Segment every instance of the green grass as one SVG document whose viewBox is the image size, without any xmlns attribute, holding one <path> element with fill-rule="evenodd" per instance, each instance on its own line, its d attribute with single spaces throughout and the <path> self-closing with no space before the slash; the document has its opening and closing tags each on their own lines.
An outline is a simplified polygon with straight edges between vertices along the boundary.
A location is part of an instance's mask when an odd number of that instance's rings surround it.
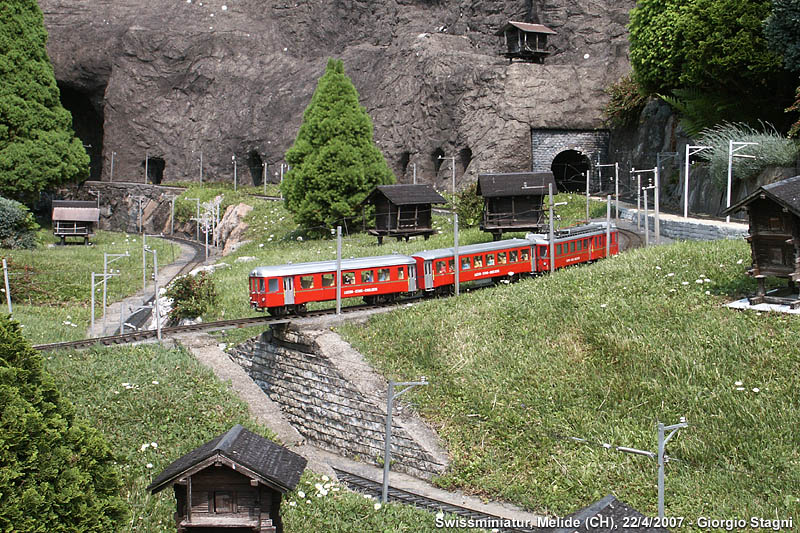
<svg viewBox="0 0 800 533">
<path fill-rule="evenodd" d="M 104 253 L 123 254 L 128 251 L 130 257 L 124 257 L 109 264 L 109 269 L 120 270 L 119 275 L 107 280 L 107 302 L 112 303 L 142 289 L 142 246 L 141 235 L 98 231 L 88 247 L 81 244 L 56 245 L 57 240 L 47 229 L 39 232 L 40 246 L 32 250 L 0 250 L 0 254 L 8 261 L 13 315 L 23 326 L 26 337 L 36 344 L 84 338 L 90 321 L 91 272 L 103 274 Z M 147 242 L 149 248 L 156 249 L 161 266 L 175 260 L 181 249 L 165 240 L 150 237 Z M 102 317 L 102 283 L 96 277 L 95 306 L 96 320 Z M 148 277 L 152 272 L 152 255 L 148 255 Z"/>
<path fill-rule="evenodd" d="M 701 515 L 723 518 L 739 516 L 796 517 L 800 508 L 800 446 L 797 374 L 800 369 L 800 318 L 729 310 L 722 304 L 754 290 L 754 283 L 744 275 L 750 252 L 742 240 L 683 244 L 632 251 L 607 261 L 452 299 L 433 301 L 372 318 L 366 327 L 344 325 L 341 332 L 388 377 L 401 380 L 424 375 L 433 383 L 412 395 L 418 409 L 439 433 L 453 457 L 452 467 L 439 484 L 514 502 L 537 511 L 567 514 L 611 492 L 647 514 L 656 515 L 656 463 L 649 459 L 562 439 L 564 435 L 647 450 L 656 450 L 656 421 L 672 424 L 685 415 L 690 425 L 669 442 L 669 455 L 683 460 L 668 464 L 666 487 L 667 515 L 695 518 Z"/>
<path fill-rule="evenodd" d="M 120 532 L 174 533 L 175 500 L 171 489 L 152 496 L 144 488 L 174 460 L 239 423 L 261 435 L 271 439 L 271 432 L 251 421 L 247 407 L 230 389 L 184 350 L 163 348 L 157 345 L 95 349 L 78 352 L 60 352 L 47 356 L 48 369 L 56 379 L 60 390 L 76 406 L 79 413 L 106 436 L 112 446 L 124 484 L 123 493 L 131 509 L 130 521 Z M 391 505 L 375 510 L 373 500 L 342 490 L 338 486 L 307 471 L 295 491 L 286 495 L 282 509 L 286 530 L 298 533 L 351 532 L 356 524 L 364 531 L 385 531 L 389 532 L 434 531 L 432 514 L 401 505 Z"/>
</svg>

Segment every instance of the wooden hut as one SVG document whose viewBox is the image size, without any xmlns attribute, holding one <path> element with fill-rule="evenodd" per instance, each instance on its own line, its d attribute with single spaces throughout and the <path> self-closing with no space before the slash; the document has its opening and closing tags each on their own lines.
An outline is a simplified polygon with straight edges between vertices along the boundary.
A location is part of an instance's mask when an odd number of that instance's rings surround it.
<svg viewBox="0 0 800 533">
<path fill-rule="evenodd" d="M 745 208 L 749 218 L 749 235 L 747 239 L 751 246 L 752 266 L 748 273 L 758 281 L 757 294 L 749 299 L 751 304 L 772 303 L 787 305 L 794 309 L 800 307 L 800 299 L 795 292 L 795 284 L 800 278 L 800 175 L 771 184 L 762 186 L 741 201 L 731 206 L 722 213 L 727 215 Z M 783 295 L 778 293 L 767 295 L 765 281 L 768 276 L 788 279 L 788 293 Z"/>
<path fill-rule="evenodd" d="M 279 513 L 282 494 L 294 490 L 307 463 L 305 458 L 251 432 L 237 424 L 232 429 L 186 454 L 169 465 L 147 488 L 154 494 L 172 485 L 177 501 L 176 523 L 178 533 L 204 532 L 221 530 L 235 532 L 281 533 L 283 529 Z"/>
<path fill-rule="evenodd" d="M 382 244 L 384 237 L 395 237 L 399 240 L 422 234 L 426 239 L 436 231 L 432 228 L 432 204 L 446 204 L 446 200 L 429 185 L 425 184 L 402 184 L 377 186 L 363 202 L 375 206 L 375 227 L 367 232 L 378 237 L 378 244 Z"/>
<path fill-rule="evenodd" d="M 479 174 L 476 193 L 484 198 L 484 208 L 480 228 L 484 231 L 492 233 L 495 240 L 501 239 L 503 232 L 532 231 L 540 231 L 544 229 L 543 198 L 548 195 L 548 185 L 552 183 L 554 194 L 557 190 L 553 174 L 549 172 L 519 172 L 513 173 Z"/>
<path fill-rule="evenodd" d="M 508 21 L 496 34 L 504 36 L 505 46 L 503 54 L 511 63 L 515 59 L 543 64 L 545 58 L 551 53 L 547 40 L 549 35 L 556 35 L 555 31 L 541 24 Z"/>
<path fill-rule="evenodd" d="M 60 237 L 63 246 L 67 237 L 83 238 L 84 244 L 88 244 L 89 238 L 94 236 L 94 225 L 99 222 L 100 210 L 94 201 L 55 200 L 51 203 L 53 208 L 52 215 L 53 232 L 56 237 Z"/>
</svg>

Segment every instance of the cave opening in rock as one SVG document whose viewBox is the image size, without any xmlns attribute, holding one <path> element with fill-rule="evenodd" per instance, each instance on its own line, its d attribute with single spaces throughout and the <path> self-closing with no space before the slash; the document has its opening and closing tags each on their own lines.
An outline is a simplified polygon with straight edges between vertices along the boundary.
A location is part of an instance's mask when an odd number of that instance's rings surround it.
<svg viewBox="0 0 800 533">
<path fill-rule="evenodd" d="M 251 150 L 248 154 L 247 161 L 247 165 L 249 169 L 252 180 L 253 186 L 259 186 L 263 185 L 264 173 L 263 159 L 257 151 Z"/>
<path fill-rule="evenodd" d="M 559 192 L 581 192 L 586 190 L 586 173 L 591 167 L 591 163 L 587 156 L 576 150 L 569 149 L 561 152 L 554 158 L 551 168 Z"/>
<path fill-rule="evenodd" d="M 82 142 L 90 158 L 90 180 L 101 180 L 103 164 L 104 114 L 102 103 L 102 92 L 99 98 L 93 93 L 59 82 L 58 86 L 60 93 L 61 105 L 72 114 L 72 125 L 76 135 Z"/>
<path fill-rule="evenodd" d="M 471 162 L 473 154 L 469 147 L 465 147 L 459 151 L 459 159 L 462 170 L 465 172 Z"/>
<path fill-rule="evenodd" d="M 439 171 L 443 163 L 444 152 L 441 148 L 437 148 L 432 154 L 431 157 L 434 167 L 434 173 L 438 176 Z"/>
<path fill-rule="evenodd" d="M 164 159 L 160 157 L 148 157 L 146 162 L 147 182 L 158 185 L 162 182 L 166 164 Z M 142 166 L 145 166 L 144 161 Z"/>
<path fill-rule="evenodd" d="M 401 171 L 401 176 L 405 176 L 410 162 L 410 152 L 405 151 L 400 155 L 399 164 Z"/>
</svg>

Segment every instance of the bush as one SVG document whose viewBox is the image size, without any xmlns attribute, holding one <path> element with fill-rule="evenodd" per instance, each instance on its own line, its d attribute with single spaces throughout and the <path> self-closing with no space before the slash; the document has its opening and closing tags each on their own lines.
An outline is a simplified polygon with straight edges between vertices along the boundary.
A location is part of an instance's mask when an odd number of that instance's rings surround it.
<svg viewBox="0 0 800 533">
<path fill-rule="evenodd" d="M 214 281 L 206 272 L 201 272 L 194 276 L 188 275 L 177 278 L 167 288 L 165 295 L 173 300 L 172 308 L 169 314 L 170 318 L 177 321 L 186 318 L 197 318 L 207 312 L 217 301 L 218 297 Z"/>
<path fill-rule="evenodd" d="M 0 247 L 11 249 L 28 249 L 36 247 L 36 232 L 39 228 L 35 221 L 31 212 L 22 204 L 16 201 L 0 197 Z"/>
<path fill-rule="evenodd" d="M 478 225 L 481 221 L 483 212 L 484 202 L 483 198 L 477 194 L 477 183 L 472 183 L 466 188 L 458 192 L 455 197 L 454 204 L 455 212 L 458 214 L 461 227 L 470 227 Z"/>
<path fill-rule="evenodd" d="M 785 167 L 794 166 L 798 155 L 798 144 L 793 140 L 783 137 L 770 125 L 762 124 L 764 131 L 759 131 L 743 123 L 725 123 L 702 131 L 699 144 L 713 147 L 714 149 L 698 154 L 710 162 L 710 174 L 716 185 L 721 189 L 725 188 L 727 180 L 729 141 L 759 143 L 742 150 L 740 154 L 754 155 L 755 159 L 747 158 L 734 158 L 732 166 L 734 179 L 741 180 L 756 176 L 767 167 Z"/>
<path fill-rule="evenodd" d="M 610 96 L 609 101 L 605 107 L 603 113 L 607 123 L 613 127 L 624 127 L 634 125 L 638 120 L 640 114 L 646 103 L 647 99 L 630 73 L 612 85 L 604 91 Z"/>
<path fill-rule="evenodd" d="M 99 432 L 76 418 L 73 406 L 60 395 L 51 376 L 44 369 L 43 357 L 22 337 L 19 324 L 0 314 L 0 456 L 0 531 L 108 532 L 119 531 L 127 511 L 119 494 L 121 485 L 108 444 Z"/>
</svg>

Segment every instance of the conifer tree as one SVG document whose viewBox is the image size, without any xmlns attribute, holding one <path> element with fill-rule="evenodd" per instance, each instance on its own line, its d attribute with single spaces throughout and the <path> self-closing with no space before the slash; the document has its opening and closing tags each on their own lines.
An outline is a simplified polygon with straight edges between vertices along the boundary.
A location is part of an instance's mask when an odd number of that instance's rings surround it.
<svg viewBox="0 0 800 533">
<path fill-rule="evenodd" d="M 29 204 L 36 200 L 39 192 L 51 186 L 74 180 L 88 178 L 89 158 L 81 142 L 74 134 L 70 114 L 61 104 L 52 66 L 46 51 L 47 34 L 43 22 L 43 15 L 35 0 L 3 0 L 0 4 L 0 105 L 0 195 Z"/>
<path fill-rule="evenodd" d="M 286 152 L 286 159 L 291 168 L 284 178 L 282 189 L 287 208 L 295 217 L 296 222 L 312 234 L 320 235 L 327 233 L 328 229 L 356 215 L 357 207 L 376 186 L 393 183 L 395 179 L 382 154 L 374 143 L 372 122 L 364 107 L 359 104 L 358 94 L 350 78 L 345 74 L 342 61 L 329 59 L 325 73 L 320 79 L 310 102 L 304 113 L 304 119 L 293 146 Z"/>
<path fill-rule="evenodd" d="M 121 485 L 108 444 L 99 432 L 76 418 L 73 406 L 61 397 L 52 378 L 44 368 L 43 357 L 21 336 L 20 325 L 0 313 L 0 466 L 0 531 L 29 532 L 39 531 L 58 532 L 107 532 L 120 530 L 126 511 L 120 492 Z"/>
</svg>

